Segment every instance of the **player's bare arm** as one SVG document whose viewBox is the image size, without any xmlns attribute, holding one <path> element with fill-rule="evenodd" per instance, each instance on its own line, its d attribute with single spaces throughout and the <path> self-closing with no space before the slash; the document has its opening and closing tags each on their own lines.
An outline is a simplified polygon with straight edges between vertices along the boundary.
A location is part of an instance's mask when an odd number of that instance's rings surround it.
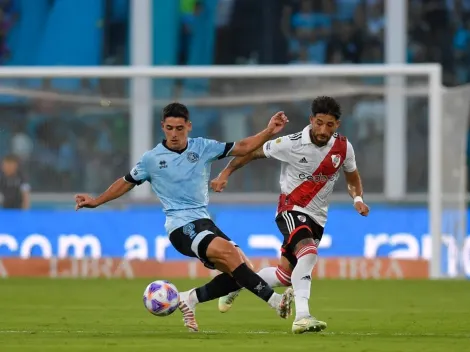
<svg viewBox="0 0 470 352">
<path fill-rule="evenodd" d="M 76 205 L 75 209 L 78 210 L 82 208 L 95 208 L 101 205 L 120 197 L 132 189 L 136 185 L 126 181 L 124 178 L 120 178 L 113 183 L 107 190 L 98 197 L 94 198 L 87 194 L 77 194 L 75 197 Z"/>
<path fill-rule="evenodd" d="M 267 128 L 257 134 L 253 136 L 248 137 L 236 142 L 234 148 L 230 151 L 229 155 L 234 156 L 244 156 L 256 150 L 261 147 L 266 142 L 278 133 L 283 129 L 288 120 L 284 112 L 280 111 L 275 114 L 270 120 Z"/>
<path fill-rule="evenodd" d="M 349 195 L 353 198 L 354 202 L 354 207 L 361 215 L 366 216 L 369 214 L 369 207 L 364 203 L 363 198 L 363 190 L 361 178 L 358 170 L 357 169 L 351 172 L 344 172 L 347 184 L 348 190 Z"/>
<path fill-rule="evenodd" d="M 259 159 L 266 158 L 265 154 L 262 147 L 244 156 L 240 157 L 236 157 L 232 159 L 216 178 L 211 181 L 211 188 L 216 192 L 222 192 L 225 188 L 228 182 L 228 179 L 232 173 L 250 163 L 251 161 Z"/>
</svg>

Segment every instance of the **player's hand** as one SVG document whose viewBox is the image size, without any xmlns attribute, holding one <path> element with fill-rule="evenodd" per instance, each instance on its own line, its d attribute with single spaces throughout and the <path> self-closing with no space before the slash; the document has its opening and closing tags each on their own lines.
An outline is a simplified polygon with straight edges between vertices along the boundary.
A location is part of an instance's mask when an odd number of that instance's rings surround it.
<svg viewBox="0 0 470 352">
<path fill-rule="evenodd" d="M 370 208 L 363 202 L 359 201 L 354 203 L 354 207 L 359 214 L 363 216 L 368 216 Z"/>
<path fill-rule="evenodd" d="M 268 124 L 267 128 L 270 132 L 270 133 L 274 135 L 280 132 L 288 122 L 289 122 L 287 117 L 282 110 L 281 112 L 277 112 L 274 116 L 272 116 Z"/>
<path fill-rule="evenodd" d="M 76 203 L 75 210 L 78 210 L 82 208 L 96 208 L 98 205 L 95 199 L 92 197 L 86 194 L 77 194 L 76 196 L 75 194 L 75 199 Z"/>
<path fill-rule="evenodd" d="M 219 176 L 212 180 L 210 184 L 212 189 L 216 192 L 221 192 L 224 190 L 228 183 L 228 178 L 220 175 Z"/>
</svg>

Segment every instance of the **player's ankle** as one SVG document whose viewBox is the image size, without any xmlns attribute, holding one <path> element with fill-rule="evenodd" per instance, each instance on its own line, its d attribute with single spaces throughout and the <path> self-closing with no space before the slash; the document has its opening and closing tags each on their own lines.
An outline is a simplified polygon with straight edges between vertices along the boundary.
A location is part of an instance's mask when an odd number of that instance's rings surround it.
<svg viewBox="0 0 470 352">
<path fill-rule="evenodd" d="M 182 292 L 180 294 L 180 301 L 185 303 L 190 309 L 194 309 L 197 303 L 199 303 L 199 301 L 197 297 L 196 290 L 193 289 L 188 291 Z"/>
<path fill-rule="evenodd" d="M 294 322 L 299 321 L 299 320 L 311 317 L 310 313 L 308 312 L 297 312 L 295 317 Z"/>
<path fill-rule="evenodd" d="M 196 292 L 196 290 L 191 290 L 188 297 L 188 304 L 192 307 L 190 308 L 194 308 L 199 302 Z"/>
<path fill-rule="evenodd" d="M 279 294 L 275 292 L 273 292 L 273 293 L 269 299 L 268 299 L 267 303 L 274 309 L 278 307 L 281 301 L 282 295 Z"/>
</svg>

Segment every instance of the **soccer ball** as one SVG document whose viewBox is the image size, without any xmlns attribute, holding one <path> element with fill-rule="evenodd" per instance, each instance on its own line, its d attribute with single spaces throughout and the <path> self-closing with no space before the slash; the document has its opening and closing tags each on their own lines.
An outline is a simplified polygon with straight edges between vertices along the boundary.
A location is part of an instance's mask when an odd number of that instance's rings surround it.
<svg viewBox="0 0 470 352">
<path fill-rule="evenodd" d="M 171 283 L 167 281 L 163 280 L 158 280 L 149 284 L 146 288 L 143 295 L 143 302 L 146 309 L 152 314 L 156 316 L 167 316 L 171 314 L 175 311 L 178 306 L 179 300 L 179 293 L 176 287 Z"/>
</svg>

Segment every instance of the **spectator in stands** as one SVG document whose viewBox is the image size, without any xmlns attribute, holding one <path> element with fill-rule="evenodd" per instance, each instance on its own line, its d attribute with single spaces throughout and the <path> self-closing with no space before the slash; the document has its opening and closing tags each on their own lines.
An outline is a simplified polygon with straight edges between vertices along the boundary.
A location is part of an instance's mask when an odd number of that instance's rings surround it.
<svg viewBox="0 0 470 352">
<path fill-rule="evenodd" d="M 470 48 L 470 17 L 463 20 L 465 21 L 459 21 L 457 28 L 455 32 L 453 40 L 454 50 L 455 74 L 456 84 L 463 84 L 468 82 L 470 77 L 469 75 L 470 55 L 469 56 Z"/>
<path fill-rule="evenodd" d="M 9 58 L 10 56 L 10 50 L 7 44 L 7 35 L 10 28 L 10 23 L 6 17 L 3 10 L 0 7 L 0 64 L 4 64 Z"/>
<path fill-rule="evenodd" d="M 383 0 L 375 0 L 375 2 L 368 6 L 367 10 L 367 28 L 368 34 L 373 40 L 383 41 L 384 35 L 385 20 L 384 17 L 384 5 Z"/>
<path fill-rule="evenodd" d="M 0 176 L 0 193 L 2 196 L 2 207 L 5 209 L 29 209 L 30 205 L 30 186 L 23 175 L 20 171 L 20 166 L 19 159 L 13 155 L 7 155 L 2 161 Z"/>
<path fill-rule="evenodd" d="M 11 150 L 13 154 L 17 156 L 22 164 L 24 164 L 28 162 L 30 158 L 33 151 L 33 143 L 30 137 L 26 132 L 26 128 L 23 124 L 17 123 L 15 127 L 16 127 L 15 132 L 12 138 L 11 143 Z"/>
<path fill-rule="evenodd" d="M 191 44 L 194 28 L 196 17 L 200 15 L 203 10 L 203 5 L 202 1 L 190 1 L 194 4 L 190 7 L 189 7 L 182 13 L 180 31 L 180 42 L 179 61 L 179 65 L 184 65 L 188 64 L 189 56 L 189 52 Z"/>
<path fill-rule="evenodd" d="M 328 60 L 329 62 L 333 61 L 333 54 L 338 53 L 343 60 L 343 63 L 353 63 L 355 64 L 360 63 L 363 47 L 363 41 L 364 33 L 362 29 L 355 27 L 352 22 L 347 21 L 342 23 L 341 22 L 334 24 L 335 32 L 328 44 L 327 53 Z M 337 61 L 334 63 L 342 63 Z"/>
</svg>

